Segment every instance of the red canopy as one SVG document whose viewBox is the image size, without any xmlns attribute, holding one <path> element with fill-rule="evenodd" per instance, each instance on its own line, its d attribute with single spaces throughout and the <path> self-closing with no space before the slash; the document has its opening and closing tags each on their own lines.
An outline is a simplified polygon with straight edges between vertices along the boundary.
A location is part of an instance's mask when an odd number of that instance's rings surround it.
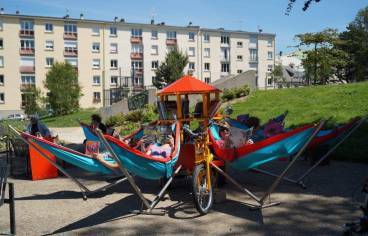
<svg viewBox="0 0 368 236">
<path fill-rule="evenodd" d="M 215 87 L 201 81 L 192 76 L 186 75 L 177 80 L 164 88 L 160 91 L 159 90 L 158 95 L 182 94 L 195 94 L 206 93 L 217 92 L 221 92 L 221 90 L 220 90 Z"/>
</svg>

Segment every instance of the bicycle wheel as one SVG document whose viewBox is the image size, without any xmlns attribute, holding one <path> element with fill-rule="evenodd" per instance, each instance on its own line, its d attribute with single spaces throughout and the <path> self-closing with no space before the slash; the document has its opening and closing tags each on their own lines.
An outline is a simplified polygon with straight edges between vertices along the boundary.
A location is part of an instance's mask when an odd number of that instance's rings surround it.
<svg viewBox="0 0 368 236">
<path fill-rule="evenodd" d="M 212 206 L 213 204 L 213 195 L 212 186 L 209 186 L 209 190 L 207 190 L 207 186 L 206 171 L 203 164 L 202 164 L 195 166 L 195 167 L 192 178 L 193 182 L 193 194 L 195 205 L 199 213 L 203 214 L 207 214 Z"/>
</svg>

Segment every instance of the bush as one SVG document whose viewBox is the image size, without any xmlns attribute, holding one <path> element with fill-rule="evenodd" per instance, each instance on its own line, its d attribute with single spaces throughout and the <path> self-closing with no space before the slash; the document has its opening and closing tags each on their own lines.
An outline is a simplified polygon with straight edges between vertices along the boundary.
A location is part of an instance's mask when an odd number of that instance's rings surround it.
<svg viewBox="0 0 368 236">
<path fill-rule="evenodd" d="M 243 85 L 243 86 L 238 88 L 224 89 L 223 96 L 222 94 L 222 99 L 223 101 L 227 101 L 231 100 L 235 98 L 238 98 L 243 97 L 249 95 L 250 91 L 250 87 L 249 89 L 248 85 Z"/>
<path fill-rule="evenodd" d="M 106 126 L 111 127 L 120 126 L 124 124 L 125 118 L 123 113 L 119 113 L 119 114 L 111 116 L 107 119 L 105 123 L 106 123 Z"/>
<path fill-rule="evenodd" d="M 222 100 L 227 101 L 232 100 L 234 97 L 234 93 L 233 89 L 224 89 L 222 96 Z"/>
<path fill-rule="evenodd" d="M 125 120 L 131 122 L 139 122 L 143 121 L 144 115 L 144 114 L 143 110 L 135 110 L 130 112 L 125 115 Z"/>
<path fill-rule="evenodd" d="M 151 122 L 157 119 L 158 117 L 157 112 L 158 114 L 157 107 L 153 105 L 146 105 L 144 109 L 144 113 L 143 122 Z"/>
</svg>

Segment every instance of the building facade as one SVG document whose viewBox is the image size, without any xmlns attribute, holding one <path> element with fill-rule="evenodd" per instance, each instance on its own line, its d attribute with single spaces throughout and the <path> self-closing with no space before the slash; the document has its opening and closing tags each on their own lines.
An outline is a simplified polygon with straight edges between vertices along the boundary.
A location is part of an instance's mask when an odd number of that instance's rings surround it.
<svg viewBox="0 0 368 236">
<path fill-rule="evenodd" d="M 22 110 L 23 96 L 21 91 L 28 86 L 37 86 L 44 94 L 48 94 L 43 85 L 47 72 L 55 62 L 69 62 L 78 72 L 78 77 L 82 90 L 83 95 L 80 101 L 81 108 L 104 106 L 103 100 L 112 95 L 105 92 L 120 86 L 131 87 L 137 91 L 141 90 L 150 85 L 155 78 L 155 70 L 165 58 L 166 54 L 173 46 L 177 46 L 182 51 L 188 54 L 189 62 L 184 71 L 208 83 L 230 75 L 235 75 L 250 70 L 257 70 L 257 86 L 261 88 L 272 87 L 272 82 L 269 78 L 269 73 L 274 66 L 275 58 L 275 35 L 267 33 L 258 33 L 239 31 L 232 31 L 221 29 L 208 29 L 190 25 L 186 27 L 168 26 L 163 23 L 157 24 L 143 24 L 129 23 L 116 18 L 112 21 L 85 20 L 81 14 L 80 19 L 48 17 L 30 16 L 15 14 L 0 14 L 0 112 L 4 114 Z"/>
</svg>

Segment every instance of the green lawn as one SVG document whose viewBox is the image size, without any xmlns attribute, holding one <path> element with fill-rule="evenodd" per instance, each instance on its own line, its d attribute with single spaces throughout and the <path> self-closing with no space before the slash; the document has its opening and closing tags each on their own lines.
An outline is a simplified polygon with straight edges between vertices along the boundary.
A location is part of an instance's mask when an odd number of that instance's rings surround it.
<svg viewBox="0 0 368 236">
<path fill-rule="evenodd" d="M 91 120 L 90 117 L 92 114 L 97 113 L 97 110 L 93 109 L 83 109 L 75 113 L 67 115 L 54 117 L 49 117 L 41 119 L 41 121 L 49 127 L 74 127 L 79 126 L 77 120 L 81 120 L 81 121 L 86 123 L 90 123 Z"/>
<path fill-rule="evenodd" d="M 249 113 L 258 117 L 264 122 L 273 117 L 287 110 L 289 111 L 286 121 L 286 127 L 297 126 L 315 121 L 323 118 L 327 119 L 331 117 L 330 125 L 334 123 L 344 123 L 356 116 L 363 116 L 368 114 L 368 82 L 360 83 L 342 85 L 334 85 L 285 89 L 277 90 L 257 91 L 253 92 L 246 101 L 237 103 L 233 105 L 234 112 L 233 117 L 239 114 Z M 362 161 L 368 161 L 368 123 L 365 123 L 334 155 L 335 158 Z"/>
</svg>

